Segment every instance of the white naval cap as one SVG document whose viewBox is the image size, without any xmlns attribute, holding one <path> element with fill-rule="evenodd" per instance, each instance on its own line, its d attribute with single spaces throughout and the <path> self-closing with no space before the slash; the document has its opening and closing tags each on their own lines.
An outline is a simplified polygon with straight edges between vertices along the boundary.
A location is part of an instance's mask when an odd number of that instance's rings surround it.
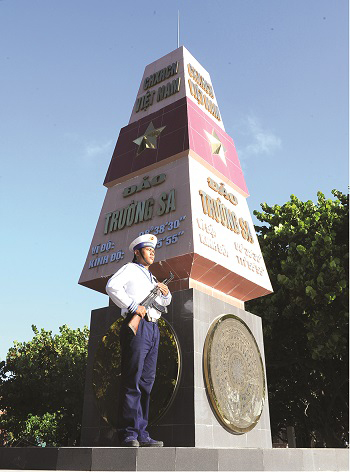
<svg viewBox="0 0 350 472">
<path fill-rule="evenodd" d="M 140 236 L 133 240 L 129 246 L 129 251 L 133 252 L 138 249 L 140 249 L 144 247 L 152 247 L 154 250 L 157 244 L 157 237 L 151 234 L 145 234 Z"/>
</svg>

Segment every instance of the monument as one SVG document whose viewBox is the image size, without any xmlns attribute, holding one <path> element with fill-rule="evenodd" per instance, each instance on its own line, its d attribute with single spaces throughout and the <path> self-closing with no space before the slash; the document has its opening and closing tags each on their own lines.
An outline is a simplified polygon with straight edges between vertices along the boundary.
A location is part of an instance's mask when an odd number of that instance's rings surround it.
<svg viewBox="0 0 350 472">
<path fill-rule="evenodd" d="M 209 74 L 183 46 L 145 67 L 128 126 L 121 129 L 104 183 L 107 192 L 79 283 L 91 289 L 105 293 L 106 282 L 122 265 L 131 259 L 128 247 L 131 240 L 144 233 L 154 233 L 158 239 L 156 261 L 150 270 L 160 281 L 171 272 L 176 276 L 170 284 L 173 301 L 160 326 L 162 335 L 157 378 L 154 389 L 151 410 L 151 434 L 162 439 L 166 446 L 197 447 L 271 447 L 271 438 L 265 374 L 263 338 L 260 318 L 243 310 L 245 301 L 271 293 L 272 289 L 263 259 L 246 200 L 249 195 L 233 140 L 226 132 Z M 115 432 L 119 358 L 118 343 L 118 327 L 119 309 L 111 303 L 109 307 L 92 312 L 91 329 L 82 432 L 82 446 L 118 446 Z"/>
</svg>

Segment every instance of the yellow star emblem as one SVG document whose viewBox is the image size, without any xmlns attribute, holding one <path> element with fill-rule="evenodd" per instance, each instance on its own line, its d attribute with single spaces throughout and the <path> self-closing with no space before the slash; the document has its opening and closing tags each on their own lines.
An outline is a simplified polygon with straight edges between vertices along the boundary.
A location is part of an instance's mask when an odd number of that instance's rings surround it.
<svg viewBox="0 0 350 472">
<path fill-rule="evenodd" d="M 134 143 L 138 145 L 137 155 L 138 155 L 146 149 L 156 149 L 157 147 L 157 139 L 161 132 L 164 130 L 165 126 L 155 129 L 153 123 L 151 122 L 148 126 L 144 134 L 133 141 Z"/>
<path fill-rule="evenodd" d="M 221 159 L 226 166 L 226 159 L 225 154 L 226 150 L 220 140 L 214 129 L 211 134 L 204 130 L 208 138 L 211 148 L 212 154 L 218 155 Z"/>
</svg>

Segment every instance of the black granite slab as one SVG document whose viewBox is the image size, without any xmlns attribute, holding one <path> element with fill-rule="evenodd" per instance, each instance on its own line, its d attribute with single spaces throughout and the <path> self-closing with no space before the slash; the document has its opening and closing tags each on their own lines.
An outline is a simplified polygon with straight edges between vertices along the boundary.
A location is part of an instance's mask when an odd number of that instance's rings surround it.
<svg viewBox="0 0 350 472">
<path fill-rule="evenodd" d="M 2 447 L 0 450 L 0 469 L 11 469 L 24 470 L 28 469 L 39 470 L 56 470 L 58 454 L 58 448 L 20 447 L 14 447 L 8 448 Z"/>
</svg>

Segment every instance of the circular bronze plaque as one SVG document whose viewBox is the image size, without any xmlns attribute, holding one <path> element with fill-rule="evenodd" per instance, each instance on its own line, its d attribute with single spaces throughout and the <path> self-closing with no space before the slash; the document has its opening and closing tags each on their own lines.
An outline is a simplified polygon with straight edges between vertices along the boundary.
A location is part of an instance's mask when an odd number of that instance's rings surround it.
<svg viewBox="0 0 350 472">
<path fill-rule="evenodd" d="M 100 342 L 94 359 L 92 380 L 94 393 L 101 416 L 112 426 L 116 428 L 117 413 L 117 409 L 119 398 L 119 392 L 121 369 L 121 356 L 119 340 L 119 334 L 123 318 L 120 318 L 111 325 L 107 332 L 102 338 Z M 156 376 L 155 382 L 152 390 L 150 403 L 149 424 L 153 424 L 163 416 L 170 406 L 174 398 L 179 381 L 181 366 L 181 358 L 179 344 L 175 333 L 171 326 L 165 319 L 161 318 L 158 323 L 160 334 L 160 340 Z"/>
<path fill-rule="evenodd" d="M 247 325 L 239 317 L 229 314 L 222 316 L 213 322 L 209 329 L 204 346 L 204 374 L 208 395 L 213 409 L 219 421 L 225 429 L 232 433 L 240 434 L 250 431 L 257 423 L 262 413 L 265 396 L 265 380 L 264 369 L 260 352 L 255 339 Z"/>
</svg>

